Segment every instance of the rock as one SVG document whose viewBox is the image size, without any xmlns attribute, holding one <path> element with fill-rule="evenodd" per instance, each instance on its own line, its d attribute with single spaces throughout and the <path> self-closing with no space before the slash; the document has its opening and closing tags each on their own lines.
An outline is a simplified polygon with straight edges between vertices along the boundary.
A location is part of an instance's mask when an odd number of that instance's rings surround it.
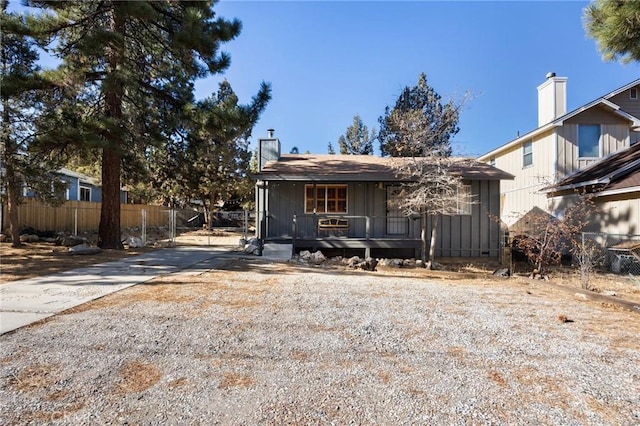
<svg viewBox="0 0 640 426">
<path fill-rule="evenodd" d="M 23 234 L 21 235 L 20 236 L 20 242 L 25 242 L 29 243 L 38 242 L 40 239 L 37 235 L 33 234 Z"/>
<path fill-rule="evenodd" d="M 307 250 L 304 250 L 300 252 L 299 255 L 300 260 L 305 261 L 309 261 L 311 258 L 311 252 Z"/>
<path fill-rule="evenodd" d="M 248 245 L 244 248 L 244 252 L 248 254 L 251 254 L 259 256 L 261 254 L 261 250 L 260 247 L 257 246 L 252 244 L 246 244 Z"/>
<path fill-rule="evenodd" d="M 380 266 L 383 266 L 395 268 L 399 268 L 403 265 L 404 261 L 401 259 L 380 259 L 380 261 L 378 262 Z"/>
<path fill-rule="evenodd" d="M 575 296 L 578 298 L 585 300 L 587 300 L 587 296 L 585 294 L 579 293 L 575 293 Z"/>
<path fill-rule="evenodd" d="M 417 259 L 419 260 L 416 260 L 416 267 L 420 267 L 420 268 L 424 267 L 424 263 L 421 259 Z"/>
<path fill-rule="evenodd" d="M 327 259 L 326 258 L 321 251 L 316 251 L 310 255 L 310 261 L 314 263 L 321 263 L 325 261 Z"/>
<path fill-rule="evenodd" d="M 508 268 L 497 268 L 492 274 L 492 275 L 497 276 L 506 277 L 510 277 L 510 269 Z"/>
<path fill-rule="evenodd" d="M 416 265 L 416 260 L 414 259 L 404 259 L 402 265 L 404 267 L 415 267 Z"/>
<path fill-rule="evenodd" d="M 100 253 L 102 250 L 98 247 L 92 247 L 87 244 L 81 244 L 74 246 L 69 248 L 68 254 L 72 255 L 83 255 Z"/>
<path fill-rule="evenodd" d="M 3 234 L 0 234 L 0 243 L 9 242 L 11 241 L 11 239 L 10 237 Z"/>
<path fill-rule="evenodd" d="M 378 262 L 377 260 L 370 257 L 367 257 L 364 262 L 362 262 L 358 265 L 361 269 L 369 271 L 375 271 L 377 266 Z"/>
<path fill-rule="evenodd" d="M 610 291 L 605 291 L 601 294 L 608 296 L 615 296 L 617 295 L 615 291 L 609 290 Z"/>
<path fill-rule="evenodd" d="M 129 248 L 137 248 L 144 247 L 144 243 L 143 243 L 142 239 L 141 239 L 137 237 L 129 237 L 123 241 L 123 245 L 124 244 L 128 245 Z"/>
<path fill-rule="evenodd" d="M 88 240 L 86 238 L 75 235 L 70 235 L 72 236 L 67 236 L 62 239 L 62 245 L 66 247 L 72 247 L 83 244 L 88 244 Z"/>
<path fill-rule="evenodd" d="M 357 266 L 360 262 L 361 264 L 361 260 L 358 256 L 354 256 L 347 260 L 347 265 L 351 268 L 357 268 Z"/>
</svg>

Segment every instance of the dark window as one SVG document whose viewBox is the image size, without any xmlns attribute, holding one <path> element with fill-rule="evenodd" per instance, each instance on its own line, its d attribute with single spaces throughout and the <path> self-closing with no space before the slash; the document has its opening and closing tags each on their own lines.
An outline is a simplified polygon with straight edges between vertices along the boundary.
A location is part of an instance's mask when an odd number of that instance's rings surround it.
<svg viewBox="0 0 640 426">
<path fill-rule="evenodd" d="M 532 143 L 530 140 L 529 142 L 525 142 L 523 145 L 523 167 L 527 167 L 532 165 L 533 164 L 533 160 Z"/>
<path fill-rule="evenodd" d="M 581 158 L 595 158 L 600 157 L 600 125 L 578 125 L 578 156 Z"/>
<path fill-rule="evenodd" d="M 81 185 L 80 190 L 80 201 L 91 201 L 91 189 L 88 187 L 82 187 Z"/>
</svg>

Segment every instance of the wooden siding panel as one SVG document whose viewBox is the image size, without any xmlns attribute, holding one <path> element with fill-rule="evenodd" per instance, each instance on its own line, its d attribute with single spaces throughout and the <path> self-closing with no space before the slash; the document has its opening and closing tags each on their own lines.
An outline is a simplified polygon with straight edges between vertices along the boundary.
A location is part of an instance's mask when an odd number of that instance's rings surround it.
<svg viewBox="0 0 640 426">
<path fill-rule="evenodd" d="M 629 94 L 629 90 L 626 90 L 611 98 L 610 101 L 621 107 L 622 110 L 636 117 L 640 118 L 640 99 L 630 99 Z M 640 96 L 640 84 L 635 88 L 639 91 L 638 96 Z"/>
</svg>

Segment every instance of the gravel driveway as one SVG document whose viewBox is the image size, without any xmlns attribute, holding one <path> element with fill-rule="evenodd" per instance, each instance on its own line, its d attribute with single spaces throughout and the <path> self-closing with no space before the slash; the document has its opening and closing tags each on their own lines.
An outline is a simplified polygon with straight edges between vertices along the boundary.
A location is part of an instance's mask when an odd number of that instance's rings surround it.
<svg viewBox="0 0 640 426">
<path fill-rule="evenodd" d="M 0 337 L 0 424 L 290 424 L 606 424 L 627 425 L 640 424 L 640 315 L 582 299 L 533 284 L 525 285 L 511 281 L 429 281 L 407 275 L 315 269 L 256 262 L 252 264 L 234 261 L 225 270 L 171 276 L 125 290 L 33 326 Z"/>
</svg>

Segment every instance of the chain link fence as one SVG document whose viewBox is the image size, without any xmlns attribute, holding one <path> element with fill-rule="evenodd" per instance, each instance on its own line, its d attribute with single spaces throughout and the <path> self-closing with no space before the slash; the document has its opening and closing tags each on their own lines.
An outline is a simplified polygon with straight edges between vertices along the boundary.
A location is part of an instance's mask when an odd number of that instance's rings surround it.
<svg viewBox="0 0 640 426">
<path fill-rule="evenodd" d="M 609 234 L 603 233 L 582 233 L 582 241 L 583 247 L 590 247 L 596 266 L 618 274 L 629 275 L 640 275 L 640 235 Z"/>
</svg>

